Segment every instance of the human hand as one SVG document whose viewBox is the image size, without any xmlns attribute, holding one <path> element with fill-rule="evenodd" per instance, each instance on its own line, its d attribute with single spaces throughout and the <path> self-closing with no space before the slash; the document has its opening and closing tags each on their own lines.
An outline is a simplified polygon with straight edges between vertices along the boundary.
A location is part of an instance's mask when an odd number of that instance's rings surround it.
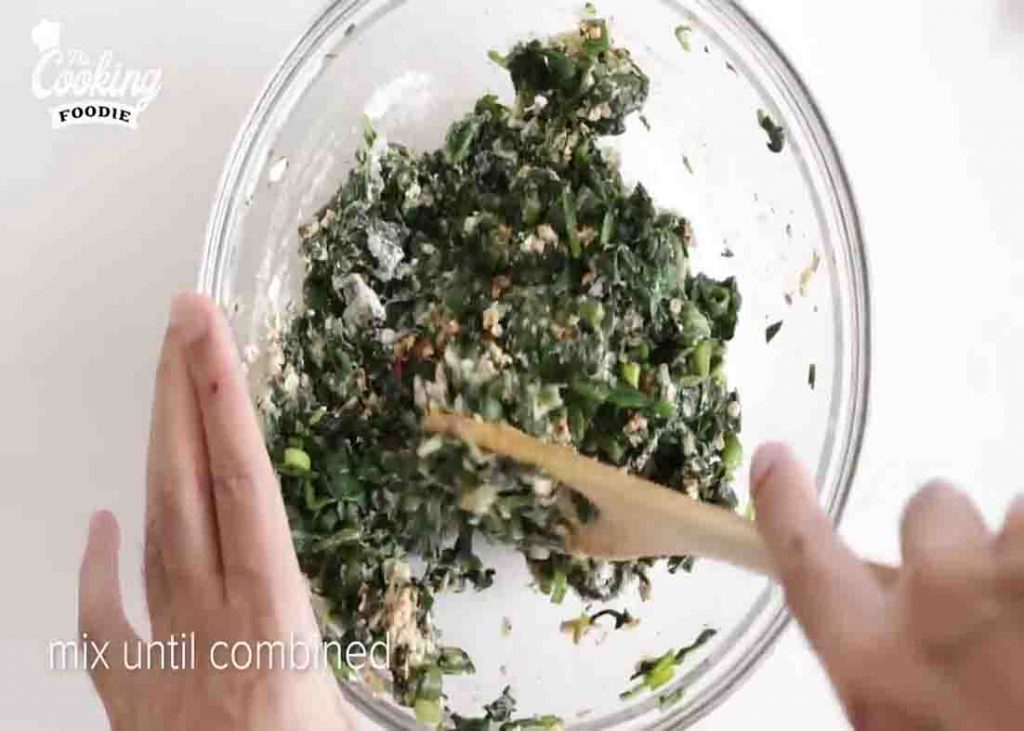
<svg viewBox="0 0 1024 731">
<path fill-rule="evenodd" d="M 918 493 L 906 508 L 901 527 L 903 566 L 896 582 L 884 587 L 838 538 L 816 500 L 811 479 L 787 448 L 773 444 L 760 448 L 753 461 L 751 480 L 758 524 L 777 566 L 790 607 L 824 664 L 855 729 L 969 729 L 973 731 L 1020 728 L 1024 714 L 1024 532 L 1024 499 L 1015 501 L 999 534 L 990 533 L 970 499 L 944 482 L 932 482 Z"/>
<path fill-rule="evenodd" d="M 330 674 L 322 669 L 216 669 L 231 662 L 227 650 L 210 660 L 214 643 L 304 642 L 318 648 L 320 636 L 293 548 L 280 492 L 249 397 L 228 325 L 212 301 L 195 294 L 182 294 L 175 299 L 157 373 L 147 472 L 145 584 L 154 641 L 196 633 L 195 669 L 129 669 L 140 657 L 135 651 L 138 638 L 124 614 L 119 587 L 117 521 L 110 512 L 94 515 L 80 573 L 79 609 L 80 629 L 93 642 L 110 642 L 104 665 L 92 670 L 92 677 L 114 731 L 177 731 L 181 729 L 327 731 L 352 728 L 349 713 Z"/>
</svg>

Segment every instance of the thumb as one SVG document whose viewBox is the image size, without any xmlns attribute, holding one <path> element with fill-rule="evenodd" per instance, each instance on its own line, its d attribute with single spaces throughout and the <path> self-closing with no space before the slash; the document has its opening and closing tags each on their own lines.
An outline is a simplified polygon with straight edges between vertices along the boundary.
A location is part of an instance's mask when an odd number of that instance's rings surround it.
<svg viewBox="0 0 1024 731">
<path fill-rule="evenodd" d="M 811 476 L 785 444 L 767 443 L 758 449 L 752 462 L 750 481 L 758 527 L 767 545 L 792 611 L 817 650 L 827 656 L 857 624 L 857 617 L 865 619 L 870 616 L 880 592 L 868 569 L 839 539 L 828 516 L 819 504 Z"/>
<path fill-rule="evenodd" d="M 124 667 L 124 645 L 139 641 L 124 612 L 119 579 L 119 528 L 115 516 L 108 511 L 99 511 L 91 517 L 87 544 L 82 560 L 79 577 L 79 631 L 89 650 L 85 655 L 89 660 L 89 672 L 100 696 L 109 711 L 125 693 L 125 687 L 130 681 L 130 673 Z"/>
</svg>

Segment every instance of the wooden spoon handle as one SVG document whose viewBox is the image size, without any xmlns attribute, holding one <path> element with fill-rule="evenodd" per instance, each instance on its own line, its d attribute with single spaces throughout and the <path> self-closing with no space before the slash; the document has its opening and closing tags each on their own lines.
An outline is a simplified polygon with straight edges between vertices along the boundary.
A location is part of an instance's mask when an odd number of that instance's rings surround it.
<svg viewBox="0 0 1024 731">
<path fill-rule="evenodd" d="M 601 510 L 598 523 L 585 525 L 568 541 L 569 550 L 606 558 L 633 558 L 692 554 L 722 560 L 758 573 L 774 576 L 775 572 L 767 547 L 753 523 L 729 511 L 691 499 L 667 488 L 584 456 L 565 446 L 542 442 L 506 424 L 485 422 L 458 415 L 434 412 L 425 416 L 424 429 L 451 435 L 484 449 L 541 469 L 557 480 L 580 492 Z M 888 566 L 868 564 L 879 579 L 887 584 L 895 580 L 899 570 Z"/>
<path fill-rule="evenodd" d="M 765 543 L 755 524 L 721 508 L 712 507 L 716 515 L 704 516 L 699 508 L 710 507 L 677 493 L 671 493 L 671 499 L 655 500 L 633 511 L 622 520 L 609 516 L 581 526 L 566 539 L 566 547 L 569 552 L 615 560 L 630 560 L 657 556 L 696 555 L 725 561 L 739 567 L 778 579 L 777 572 Z M 866 566 L 883 586 L 891 586 L 900 575 L 897 567 L 865 561 Z"/>
</svg>

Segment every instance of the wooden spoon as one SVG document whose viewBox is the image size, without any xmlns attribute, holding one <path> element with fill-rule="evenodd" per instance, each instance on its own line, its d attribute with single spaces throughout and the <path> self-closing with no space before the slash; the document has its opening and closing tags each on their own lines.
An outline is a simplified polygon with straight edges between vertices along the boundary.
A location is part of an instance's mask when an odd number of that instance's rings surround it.
<svg viewBox="0 0 1024 731">
<path fill-rule="evenodd" d="M 685 495 L 577 453 L 569 447 L 542 442 L 506 424 L 483 422 L 470 417 L 435 412 L 427 415 L 423 425 L 426 430 L 450 435 L 483 449 L 538 468 L 588 498 L 600 510 L 596 520 L 576 526 L 565 539 L 566 548 L 573 554 L 605 559 L 632 559 L 652 557 L 695 555 L 721 560 L 764 575 L 775 576 L 775 571 L 768 550 L 754 524 L 730 511 L 694 500 Z M 897 578 L 898 568 L 868 562 L 869 567 L 881 582 L 889 585 Z"/>
</svg>

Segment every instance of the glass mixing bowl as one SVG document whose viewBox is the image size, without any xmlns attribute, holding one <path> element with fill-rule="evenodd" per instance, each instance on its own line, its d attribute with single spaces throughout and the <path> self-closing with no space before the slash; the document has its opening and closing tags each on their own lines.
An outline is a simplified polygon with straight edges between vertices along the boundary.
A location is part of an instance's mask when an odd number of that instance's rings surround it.
<svg viewBox="0 0 1024 731">
<path fill-rule="evenodd" d="M 612 21 L 613 35 L 651 77 L 651 95 L 644 112 L 650 129 L 636 120 L 616 143 L 627 179 L 642 180 L 659 205 L 684 213 L 695 228 L 694 269 L 718 276 L 736 275 L 744 298 L 740 327 L 730 349 L 730 381 L 739 389 L 744 407 L 743 441 L 749 449 L 766 438 L 787 440 L 815 470 L 822 503 L 838 520 L 848 493 L 863 433 L 869 370 L 869 315 L 865 259 L 854 202 L 834 144 L 806 88 L 775 45 L 737 5 L 726 0 L 600 0 L 596 11 Z M 439 146 L 445 128 L 487 91 L 511 99 L 511 85 L 503 69 L 488 60 L 488 50 L 505 51 L 518 40 L 563 32 L 578 23 L 584 4 L 576 0 L 338 0 L 322 11 L 282 61 L 242 128 L 229 156 L 212 212 L 199 286 L 232 311 L 239 343 L 250 356 L 258 354 L 270 325 L 296 298 L 302 277 L 297 230 L 328 200 L 350 167 L 367 118 L 390 138 L 423 150 Z M 509 684 L 520 704 L 516 715 L 558 714 L 571 729 L 687 727 L 727 697 L 765 654 L 788 621 L 781 592 L 767 580 L 714 562 L 699 560 L 692 574 L 656 572 L 652 600 L 642 604 L 634 591 L 611 603 L 641 618 L 634 630 L 589 634 L 578 646 L 559 632 L 559 624 L 583 609 L 577 598 L 557 607 L 529 588 L 530 578 L 519 555 L 495 546 L 484 557 L 499 570 L 495 589 L 440 597 L 436 613 L 445 641 L 468 649 L 479 672 L 446 683 L 452 707 L 471 716 Z M 688 644 L 706 625 L 720 630 L 714 639 L 684 665 L 672 688 L 686 689 L 679 704 L 660 711 L 656 696 L 620 701 L 636 660 Z M 416 727 L 410 714 L 359 683 L 344 690 L 367 720 L 389 728 Z M 784 152 L 771 153 L 757 115 L 763 109 L 787 130 Z M 683 48 L 674 30 L 688 25 L 689 52 Z M 746 469 L 741 469 L 736 493 L 747 499 Z M 770 343 L 765 329 L 780 320 L 784 324 Z M 261 388 L 258 368 L 249 371 L 254 389 Z M 514 629 L 508 636 L 500 630 L 506 617 Z"/>
</svg>

